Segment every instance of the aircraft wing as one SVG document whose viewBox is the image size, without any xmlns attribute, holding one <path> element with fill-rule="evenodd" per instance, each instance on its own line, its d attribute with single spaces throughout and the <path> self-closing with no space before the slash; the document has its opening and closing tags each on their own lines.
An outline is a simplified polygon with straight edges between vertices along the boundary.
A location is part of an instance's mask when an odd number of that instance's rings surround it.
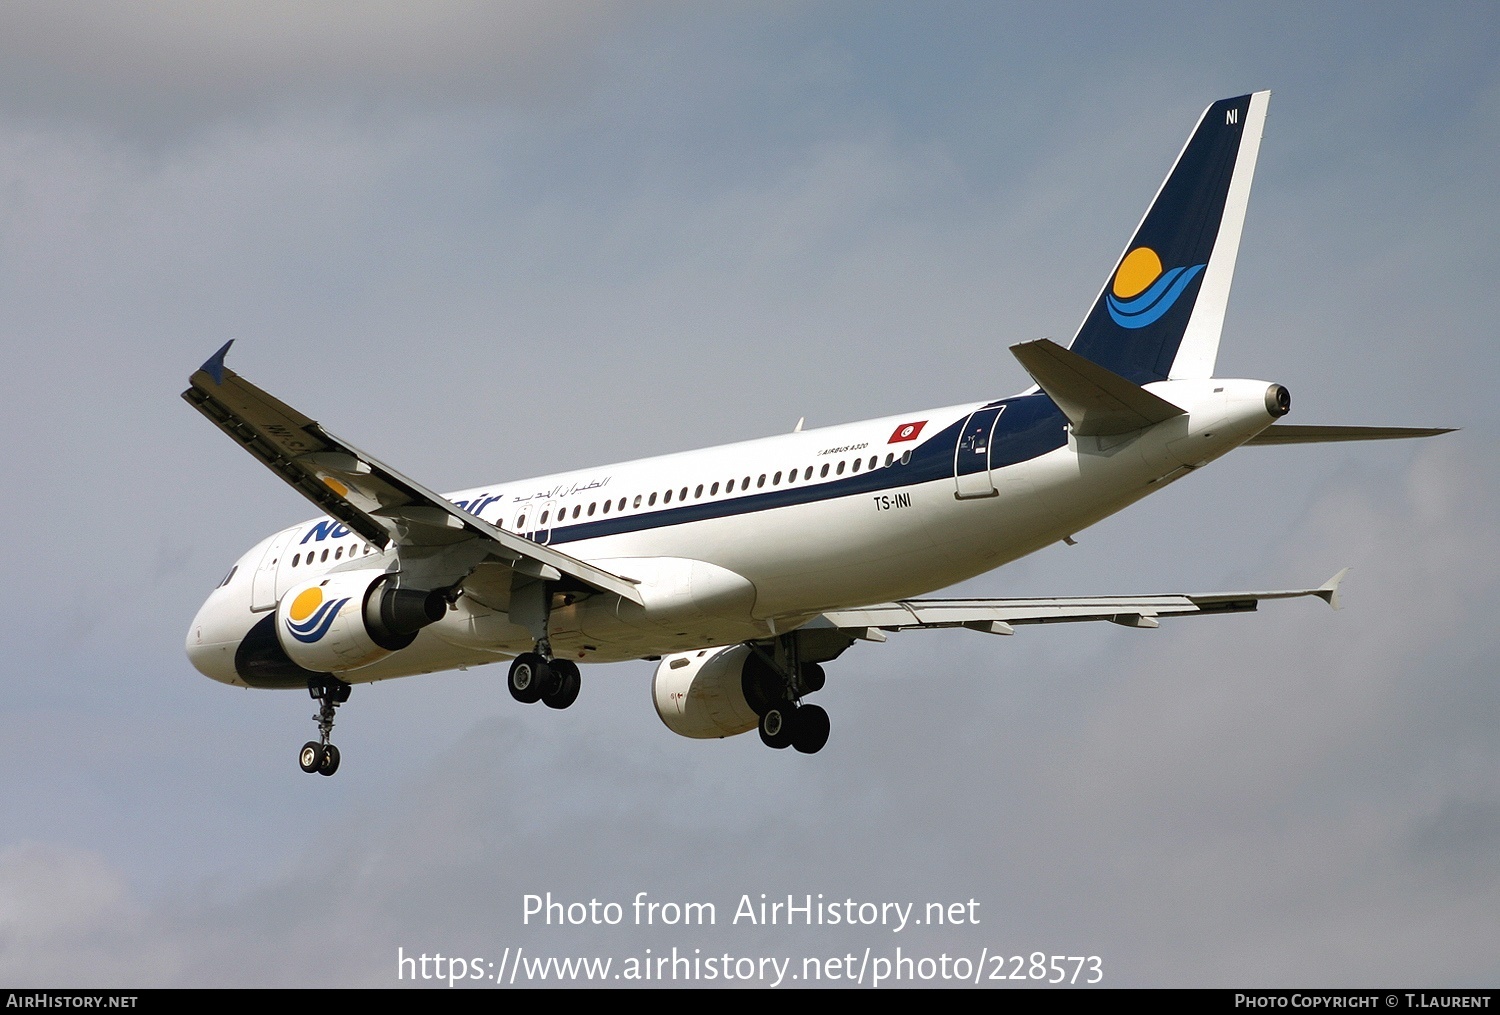
<svg viewBox="0 0 1500 1015">
<path fill-rule="evenodd" d="M 634 582 L 484 521 L 328 432 L 322 426 L 226 368 L 224 362 L 231 341 L 194 373 L 182 397 L 324 512 L 382 549 L 391 543 L 419 554 L 464 541 L 480 540 L 487 555 L 526 575 L 553 580 L 565 575 L 590 588 L 619 595 L 639 604 L 642 600 Z"/>
<path fill-rule="evenodd" d="M 1254 611 L 1262 600 L 1313 596 L 1323 599 L 1337 610 L 1339 585 L 1347 573 L 1347 567 L 1322 586 L 1312 589 L 1234 592 L 1202 595 L 1163 595 L 1010 599 L 913 599 L 824 613 L 821 619 L 846 632 L 892 631 L 943 628 L 963 628 L 996 634 L 1012 634 L 1014 625 L 1094 621 L 1108 621 L 1128 627 L 1149 628 L 1159 627 L 1157 618 Z"/>
</svg>

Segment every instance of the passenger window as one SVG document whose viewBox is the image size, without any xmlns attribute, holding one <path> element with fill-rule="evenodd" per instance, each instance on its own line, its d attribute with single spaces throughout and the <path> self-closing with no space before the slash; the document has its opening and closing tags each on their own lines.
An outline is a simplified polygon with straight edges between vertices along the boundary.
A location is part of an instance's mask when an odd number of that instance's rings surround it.
<svg viewBox="0 0 1500 1015">
<path fill-rule="evenodd" d="M 855 459 L 852 466 L 852 472 L 859 472 L 862 464 L 862 459 Z"/>
<path fill-rule="evenodd" d="M 732 479 L 726 482 L 725 488 L 726 494 L 734 491 L 735 485 L 735 481 L 736 480 Z"/>
<path fill-rule="evenodd" d="M 516 524 L 516 529 L 519 531 L 524 530 L 526 524 L 527 516 L 523 514 L 518 517 Z"/>
<path fill-rule="evenodd" d="M 912 456 L 912 450 L 907 450 L 902 456 L 900 460 L 902 465 L 906 465 L 910 463 Z"/>
<path fill-rule="evenodd" d="M 787 481 L 789 484 L 797 481 L 798 471 L 795 467 L 787 473 Z"/>
<path fill-rule="evenodd" d="M 657 500 L 658 495 L 654 491 L 650 496 L 648 502 L 648 506 L 654 506 Z"/>
<path fill-rule="evenodd" d="M 772 486 L 777 486 L 780 484 L 782 476 L 782 471 L 777 471 L 774 475 L 772 481 Z"/>
<path fill-rule="evenodd" d="M 633 507 L 638 509 L 641 505 L 642 499 L 641 495 L 636 495 L 633 502 Z"/>
<path fill-rule="evenodd" d="M 602 512 L 607 515 L 611 510 L 612 502 L 610 501 L 604 501 L 603 503 Z"/>
<path fill-rule="evenodd" d="M 326 548 L 321 552 L 320 561 L 325 562 L 327 561 L 329 552 Z"/>
<path fill-rule="evenodd" d="M 341 546 L 336 549 L 334 556 L 335 560 L 341 559 L 343 552 L 343 547 Z"/>
<path fill-rule="evenodd" d="M 719 491 L 720 485 L 718 482 L 714 482 L 711 487 L 710 491 L 710 495 L 713 496 L 717 495 Z"/>
<path fill-rule="evenodd" d="M 750 487 L 750 477 L 746 475 L 741 482 L 741 489 L 746 490 Z"/>
<path fill-rule="evenodd" d="M 543 514 L 540 518 L 540 524 L 545 525 L 548 520 L 550 512 L 549 510 L 544 510 Z"/>
<path fill-rule="evenodd" d="M 804 480 L 810 480 L 813 474 L 814 468 L 813 466 L 808 466 L 805 471 Z"/>
<path fill-rule="evenodd" d="M 869 461 L 868 468 L 873 470 L 876 466 L 878 461 L 878 456 L 872 456 Z"/>
<path fill-rule="evenodd" d="M 597 502 L 591 502 L 588 507 L 587 511 L 587 515 L 591 517 L 595 514 Z"/>
<path fill-rule="evenodd" d="M 837 465 L 837 467 L 835 471 L 837 475 L 842 475 L 845 470 L 845 462 L 841 461 Z"/>
<path fill-rule="evenodd" d="M 673 491 L 667 490 L 664 494 L 663 499 L 663 503 L 670 503 L 673 495 Z"/>
<path fill-rule="evenodd" d="M 619 501 L 617 507 L 617 511 L 623 511 L 626 506 L 626 498 L 622 497 Z"/>
<path fill-rule="evenodd" d="M 820 473 L 820 478 L 827 478 L 829 471 L 830 466 L 826 463 L 824 463 L 821 468 Z"/>
<path fill-rule="evenodd" d="M 893 463 L 895 457 L 893 453 L 888 453 L 885 460 L 885 466 L 890 467 Z"/>
<path fill-rule="evenodd" d="M 698 484 L 694 492 L 694 499 L 701 498 L 704 492 L 704 487 L 702 484 Z"/>
<path fill-rule="evenodd" d="M 679 496 L 679 500 L 686 500 L 688 493 L 688 487 L 684 486 L 681 490 Z"/>
<path fill-rule="evenodd" d="M 294 567 L 298 566 L 300 561 L 300 554 L 298 554 L 293 557 L 292 566 Z M 223 582 L 220 583 L 220 587 L 228 583 L 229 578 L 227 575 Z"/>
</svg>

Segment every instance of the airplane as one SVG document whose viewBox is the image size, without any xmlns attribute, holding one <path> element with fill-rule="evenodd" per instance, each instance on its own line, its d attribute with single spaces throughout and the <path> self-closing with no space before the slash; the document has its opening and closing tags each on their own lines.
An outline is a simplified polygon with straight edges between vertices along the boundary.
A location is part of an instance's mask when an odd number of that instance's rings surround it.
<svg viewBox="0 0 1500 1015">
<path fill-rule="evenodd" d="M 816 754 L 829 739 L 829 715 L 806 698 L 825 686 L 824 666 L 858 641 L 883 642 L 889 632 L 948 627 L 1009 636 L 1018 625 L 1095 621 L 1154 629 L 1162 618 L 1253 611 L 1262 600 L 1317 596 L 1336 608 L 1343 571 L 1316 589 L 1038 599 L 920 598 L 1063 540 L 1241 446 L 1433 436 L 1451 428 L 1292 425 L 1288 389 L 1264 380 L 1217 378 L 1213 373 L 1270 92 L 1258 92 L 1214 102 L 1206 108 L 1069 346 L 1039 339 L 1010 347 L 1036 385 L 1014 396 L 760 438 L 721 447 L 484 486 L 439 496 L 226 368 L 229 342 L 192 375 L 184 398 L 324 513 L 274 533 L 243 554 L 198 611 L 185 642 L 193 666 L 211 679 L 245 687 L 306 690 L 319 704 L 318 735 L 298 755 L 303 771 L 332 776 L 341 761 L 331 737 L 335 712 L 358 683 L 510 660 L 507 687 L 517 701 L 567 709 L 581 691 L 579 663 L 657 660 L 651 695 L 667 728 L 690 739 L 722 738 L 757 730 L 765 745 Z"/>
</svg>

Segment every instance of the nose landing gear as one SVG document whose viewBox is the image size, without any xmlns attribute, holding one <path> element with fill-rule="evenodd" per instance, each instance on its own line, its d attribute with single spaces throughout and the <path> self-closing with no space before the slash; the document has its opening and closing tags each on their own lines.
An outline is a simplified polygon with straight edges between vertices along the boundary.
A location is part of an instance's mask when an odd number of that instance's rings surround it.
<svg viewBox="0 0 1500 1015">
<path fill-rule="evenodd" d="M 309 681 L 309 695 L 320 702 L 319 712 L 313 718 L 318 723 L 320 740 L 305 743 L 299 754 L 299 764 L 304 772 L 331 776 L 337 771 L 340 761 L 339 750 L 329 741 L 334 723 L 334 713 L 337 706 L 347 701 L 352 689 L 350 685 L 330 676 L 325 681 Z"/>
</svg>

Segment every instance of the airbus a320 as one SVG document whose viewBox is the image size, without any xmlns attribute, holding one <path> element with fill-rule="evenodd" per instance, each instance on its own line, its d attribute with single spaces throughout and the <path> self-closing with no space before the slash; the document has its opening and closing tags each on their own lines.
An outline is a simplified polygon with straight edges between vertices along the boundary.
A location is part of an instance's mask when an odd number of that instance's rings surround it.
<svg viewBox="0 0 1500 1015">
<path fill-rule="evenodd" d="M 829 715 L 807 699 L 825 686 L 825 666 L 857 641 L 884 642 L 889 631 L 955 627 L 1005 636 L 1019 625 L 1093 620 L 1153 629 L 1162 618 L 1255 610 L 1261 600 L 1312 595 L 1337 606 L 1340 574 L 1315 589 L 1043 599 L 917 599 L 1063 540 L 1241 446 L 1429 436 L 1444 429 L 1291 425 L 1288 389 L 1270 381 L 1213 376 L 1269 92 L 1216 101 L 1205 110 L 1069 346 L 1034 340 L 1010 348 L 1036 385 L 1014 396 L 796 432 L 721 447 L 435 494 L 227 369 L 228 344 L 192 375 L 184 398 L 317 507 L 321 516 L 272 534 L 240 557 L 200 609 L 187 635 L 187 655 L 200 673 L 232 685 L 305 691 L 318 701 L 318 736 L 299 752 L 304 771 L 332 775 L 341 759 L 330 738 L 336 709 L 359 683 L 508 660 L 508 690 L 516 700 L 565 710 L 581 692 L 580 663 L 657 659 L 651 694 L 662 722 L 686 738 L 720 738 L 757 730 L 767 746 L 816 753 L 829 739 Z"/>
</svg>

